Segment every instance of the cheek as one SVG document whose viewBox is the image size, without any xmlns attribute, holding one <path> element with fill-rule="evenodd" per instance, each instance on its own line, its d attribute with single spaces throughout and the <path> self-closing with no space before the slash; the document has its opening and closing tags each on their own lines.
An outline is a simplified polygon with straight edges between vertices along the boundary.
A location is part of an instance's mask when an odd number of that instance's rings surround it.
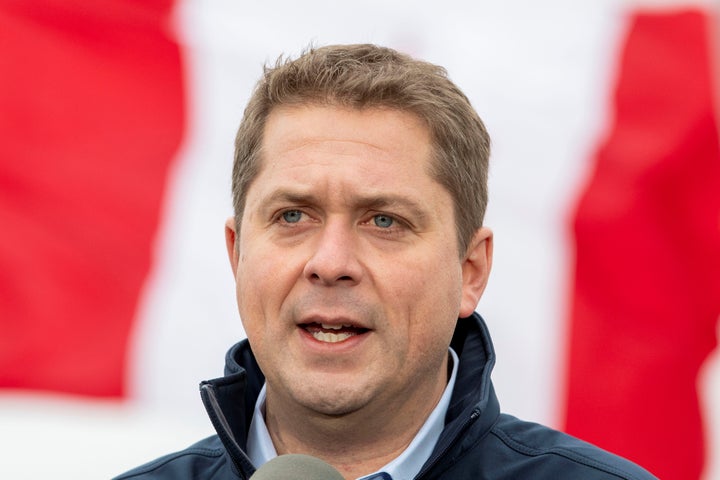
<svg viewBox="0 0 720 480">
<path fill-rule="evenodd" d="M 272 283 L 270 278 L 272 270 L 272 266 L 267 265 L 263 268 L 265 262 L 262 257 L 254 253 L 242 252 L 238 263 L 236 279 L 236 293 L 239 312 L 246 330 L 249 334 L 262 318 L 263 302 L 269 300 L 269 293 L 273 291 L 268 289 L 267 285 Z"/>
<path fill-rule="evenodd" d="M 291 262 L 289 258 L 280 254 L 277 250 L 266 248 L 249 248 L 242 252 L 238 265 L 236 280 L 236 292 L 240 316 L 247 330 L 272 327 L 273 323 L 265 325 L 269 320 L 277 320 L 283 303 L 290 293 L 297 281 L 299 268 Z"/>
<path fill-rule="evenodd" d="M 446 261 L 447 257 L 426 256 L 418 261 L 398 265 L 382 277 L 384 296 L 382 300 L 393 312 L 389 315 L 404 318 L 411 337 L 438 335 L 444 339 L 447 335 L 451 336 L 460 310 L 462 291 L 462 271 L 458 262 Z"/>
<path fill-rule="evenodd" d="M 402 295 L 403 298 L 411 298 L 416 302 L 429 308 L 446 310 L 448 308 L 454 310 L 459 308 L 462 290 L 462 270 L 458 262 L 448 261 L 448 256 L 427 256 L 419 261 L 398 269 L 397 275 L 402 278 L 395 279 L 395 283 L 399 289 L 398 296 Z"/>
<path fill-rule="evenodd" d="M 255 239 L 244 244 L 239 253 L 239 257 L 236 280 L 238 287 L 238 292 L 243 292 L 246 297 L 252 298 L 255 292 L 261 292 L 267 289 L 267 284 L 272 283 L 272 277 L 276 276 L 279 269 L 279 264 L 283 263 L 279 258 L 278 252 L 267 247 L 266 243 L 259 240 L 261 239 Z"/>
</svg>

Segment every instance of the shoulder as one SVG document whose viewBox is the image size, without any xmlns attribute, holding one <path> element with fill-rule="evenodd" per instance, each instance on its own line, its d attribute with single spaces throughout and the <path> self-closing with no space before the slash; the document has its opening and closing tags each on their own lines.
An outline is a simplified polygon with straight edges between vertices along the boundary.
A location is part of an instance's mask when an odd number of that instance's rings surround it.
<svg viewBox="0 0 720 480">
<path fill-rule="evenodd" d="M 184 450 L 166 455 L 155 460 L 135 468 L 114 478 L 113 480 L 133 480 L 198 479 L 218 479 L 223 478 L 221 472 L 229 468 L 224 457 L 225 451 L 217 436 L 212 436 L 198 442 Z M 202 472 L 203 476 L 197 477 L 198 472 Z"/>
<path fill-rule="evenodd" d="M 514 459 L 508 463 L 515 472 L 508 472 L 507 478 L 525 478 L 524 472 L 534 471 L 533 478 L 572 478 L 595 479 L 651 480 L 657 478 L 630 461 L 566 434 L 538 424 L 522 421 L 509 415 L 502 414 L 489 433 L 501 443 L 507 455 Z"/>
</svg>

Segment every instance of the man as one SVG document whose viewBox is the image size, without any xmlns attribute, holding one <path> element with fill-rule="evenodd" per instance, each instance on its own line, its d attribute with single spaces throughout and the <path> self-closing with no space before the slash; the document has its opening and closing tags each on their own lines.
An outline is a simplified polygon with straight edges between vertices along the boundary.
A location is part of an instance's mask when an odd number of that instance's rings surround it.
<svg viewBox="0 0 720 480">
<path fill-rule="evenodd" d="M 654 477 L 633 464 L 556 431 L 500 414 L 489 376 L 495 358 L 487 329 L 475 310 L 487 282 L 492 258 L 492 232 L 482 224 L 486 204 L 489 139 L 483 124 L 463 93 L 447 78 L 444 69 L 371 44 L 317 48 L 267 69 L 251 98 L 238 131 L 233 176 L 234 217 L 226 223 L 227 248 L 236 283 L 239 311 L 248 339 L 229 350 L 225 377 L 200 384 L 203 400 L 218 434 L 179 453 L 165 457 L 117 478 L 249 478 L 257 467 L 279 454 L 300 453 L 315 456 L 334 466 L 346 478 L 438 479 L 563 479 L 642 479 Z"/>
</svg>

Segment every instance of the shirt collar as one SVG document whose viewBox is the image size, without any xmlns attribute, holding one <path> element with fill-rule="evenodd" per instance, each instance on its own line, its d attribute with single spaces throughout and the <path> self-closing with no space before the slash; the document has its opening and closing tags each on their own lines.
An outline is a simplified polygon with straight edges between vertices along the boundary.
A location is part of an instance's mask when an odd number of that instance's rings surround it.
<svg viewBox="0 0 720 480">
<path fill-rule="evenodd" d="M 360 478 L 357 480 L 369 480 L 377 478 L 387 479 L 388 475 L 393 480 L 410 480 L 418 474 L 424 464 L 430 456 L 444 428 L 446 412 L 449 406 L 457 375 L 459 360 L 457 355 L 451 347 L 449 351 L 452 368 L 450 378 L 438 403 L 412 441 L 402 453 L 375 473 Z M 264 421 L 264 413 L 267 387 L 263 386 L 257 400 L 248 436 L 247 454 L 257 468 L 278 455 L 276 451 Z"/>
</svg>

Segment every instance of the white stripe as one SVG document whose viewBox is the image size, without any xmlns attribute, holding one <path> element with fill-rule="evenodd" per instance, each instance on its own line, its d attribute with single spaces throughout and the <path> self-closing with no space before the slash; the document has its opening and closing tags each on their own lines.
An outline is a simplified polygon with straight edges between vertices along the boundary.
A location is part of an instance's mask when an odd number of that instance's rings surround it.
<svg viewBox="0 0 720 480">
<path fill-rule="evenodd" d="M 716 349 L 704 366 L 698 383 L 700 392 L 704 416 L 704 423 L 707 428 L 707 445 L 706 449 L 708 462 L 705 467 L 704 480 L 720 480 L 720 407 L 720 361 L 720 347 Z M 720 338 L 720 317 L 718 321 L 717 337 Z"/>
<path fill-rule="evenodd" d="M 700 8 L 705 9 L 717 7 L 717 0 L 618 0 L 620 5 L 626 9 L 641 9 L 649 11 L 672 11 L 680 9 L 693 8 Z"/>
</svg>

